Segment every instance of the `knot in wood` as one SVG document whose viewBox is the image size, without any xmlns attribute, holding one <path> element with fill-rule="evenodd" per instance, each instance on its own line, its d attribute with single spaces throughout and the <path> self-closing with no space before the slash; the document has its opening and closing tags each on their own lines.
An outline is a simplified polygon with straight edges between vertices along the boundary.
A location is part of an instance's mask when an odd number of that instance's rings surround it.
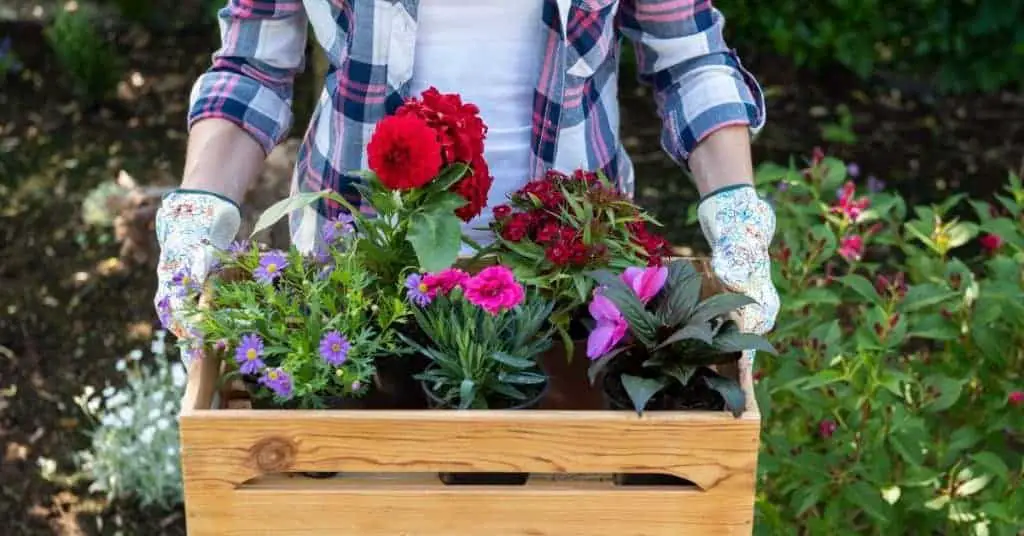
<svg viewBox="0 0 1024 536">
<path fill-rule="evenodd" d="M 262 440 L 255 444 L 251 450 L 251 456 L 257 468 L 261 471 L 266 473 L 275 472 L 281 472 L 286 470 L 294 463 L 296 447 L 291 441 L 278 437 L 270 437 Z"/>
</svg>

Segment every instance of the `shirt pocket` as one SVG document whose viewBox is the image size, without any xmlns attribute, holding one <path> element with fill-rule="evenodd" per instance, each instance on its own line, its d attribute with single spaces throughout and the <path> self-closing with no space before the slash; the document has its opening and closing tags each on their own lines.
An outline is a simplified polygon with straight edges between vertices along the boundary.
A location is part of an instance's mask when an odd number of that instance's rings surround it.
<svg viewBox="0 0 1024 536">
<path fill-rule="evenodd" d="M 615 18 L 620 0 L 571 0 L 566 20 L 565 35 L 567 51 L 567 73 L 574 76 L 586 78 L 591 76 L 609 59 L 615 39 Z"/>
</svg>

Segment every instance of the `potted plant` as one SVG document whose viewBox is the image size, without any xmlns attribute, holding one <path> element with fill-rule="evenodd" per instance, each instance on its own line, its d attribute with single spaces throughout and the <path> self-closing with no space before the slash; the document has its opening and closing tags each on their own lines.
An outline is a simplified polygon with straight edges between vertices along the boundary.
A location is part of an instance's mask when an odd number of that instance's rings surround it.
<svg viewBox="0 0 1024 536">
<path fill-rule="evenodd" d="M 629 267 L 620 276 L 604 270 L 590 273 L 599 286 L 588 307 L 595 324 L 588 338 L 586 355 L 592 360 L 588 375 L 592 384 L 599 382 L 609 409 L 629 409 L 641 414 L 646 410 L 728 410 L 738 417 L 746 406 L 744 391 L 736 380 L 719 374 L 714 367 L 736 363 L 744 349 L 775 353 L 771 344 L 762 336 L 741 332 L 730 315 L 739 308 L 754 302 L 750 297 L 726 292 L 701 300 L 703 277 L 690 262 L 677 258 L 665 266 Z M 617 475 L 621 484 L 643 484 L 653 482 L 648 475 Z M 655 474 L 655 483 L 663 479 Z"/>
<path fill-rule="evenodd" d="M 548 381 L 536 358 L 550 347 L 550 327 L 544 329 L 554 305 L 534 292 L 526 290 L 508 267 L 498 265 L 485 268 L 472 276 L 456 267 L 432 274 L 412 274 L 407 281 L 407 298 L 413 305 L 413 316 L 423 336 L 420 341 L 406 335 L 400 335 L 410 348 L 427 357 L 430 363 L 425 371 L 417 375 L 432 407 L 440 409 L 478 410 L 483 409 L 530 409 L 536 407 L 545 394 Z M 440 473 L 441 480 L 449 484 L 524 484 L 528 477 L 528 473 Z"/>
<path fill-rule="evenodd" d="M 494 208 L 494 218 L 491 228 L 496 238 L 495 242 L 481 253 L 494 255 L 504 264 L 510 267 L 523 282 L 536 287 L 556 305 L 551 319 L 563 343 L 555 347 L 543 361 L 553 383 L 551 398 L 555 408 L 582 409 L 568 404 L 584 400 L 579 395 L 585 388 L 585 362 L 571 362 L 577 343 L 586 339 L 586 326 L 578 320 L 585 316 L 583 307 L 591 297 L 594 282 L 586 273 L 600 269 L 620 270 L 637 265 L 659 265 L 670 253 L 668 242 L 649 228 L 655 221 L 610 182 L 603 174 L 579 169 L 570 174 L 551 171 L 510 195 L 508 203 Z"/>
</svg>

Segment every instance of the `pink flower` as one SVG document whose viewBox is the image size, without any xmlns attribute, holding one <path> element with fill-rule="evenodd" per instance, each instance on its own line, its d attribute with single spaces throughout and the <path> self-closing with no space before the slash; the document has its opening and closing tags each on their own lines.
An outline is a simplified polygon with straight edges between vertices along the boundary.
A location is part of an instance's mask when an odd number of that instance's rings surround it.
<svg viewBox="0 0 1024 536">
<path fill-rule="evenodd" d="M 491 314 L 496 315 L 504 310 L 511 309 L 519 305 L 525 299 L 525 292 L 521 284 L 517 282 L 511 270 L 503 266 L 493 266 L 486 268 L 476 275 L 465 280 L 462 284 L 466 299 L 471 303 L 482 308 Z"/>
<path fill-rule="evenodd" d="M 990 253 L 997 251 L 1003 244 L 1003 239 L 999 235 L 991 234 L 987 234 L 978 240 L 981 246 L 981 247 Z"/>
<path fill-rule="evenodd" d="M 870 199 L 865 197 L 854 199 L 856 187 L 852 181 L 847 181 L 839 191 L 837 204 L 831 207 L 831 212 L 841 214 L 845 216 L 854 223 L 858 221 L 863 213 L 870 205 Z"/>
<path fill-rule="evenodd" d="M 630 267 L 625 270 L 621 277 L 624 282 L 634 291 L 642 302 L 646 304 L 657 295 L 663 287 L 666 281 L 668 273 L 668 269 L 663 266 L 653 266 L 645 268 Z"/>
<path fill-rule="evenodd" d="M 830 439 L 837 429 L 837 424 L 834 420 L 830 419 L 824 419 L 819 424 L 819 435 L 824 439 Z"/>
<path fill-rule="evenodd" d="M 433 274 L 427 274 L 423 279 L 422 283 L 426 286 L 426 292 L 430 298 L 435 297 L 439 291 L 443 295 L 447 295 L 454 289 L 463 285 L 469 278 L 469 274 L 462 270 L 457 268 L 449 268 Z"/>
<path fill-rule="evenodd" d="M 628 328 L 626 320 L 611 300 L 597 293 L 589 306 L 589 311 L 591 315 L 597 322 L 595 329 L 589 334 L 587 346 L 587 357 L 593 360 L 597 359 L 609 352 L 625 335 Z"/>
<path fill-rule="evenodd" d="M 849 261 L 855 260 L 859 260 L 863 254 L 864 246 L 862 237 L 858 235 L 850 235 L 841 240 L 838 252 L 845 259 Z"/>
<path fill-rule="evenodd" d="M 1020 391 L 1014 391 L 1009 394 L 1008 399 L 1009 403 L 1014 406 L 1019 406 L 1024 405 L 1024 392 Z"/>
</svg>

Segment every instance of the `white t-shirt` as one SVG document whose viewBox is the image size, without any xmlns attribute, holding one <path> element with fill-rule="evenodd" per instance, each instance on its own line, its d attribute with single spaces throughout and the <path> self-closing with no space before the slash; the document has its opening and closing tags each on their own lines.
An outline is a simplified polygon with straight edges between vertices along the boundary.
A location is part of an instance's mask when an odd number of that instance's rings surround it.
<svg viewBox="0 0 1024 536">
<path fill-rule="evenodd" d="M 529 166 L 534 92 L 542 66 L 545 41 L 542 17 L 543 0 L 421 0 L 418 5 L 418 26 L 413 73 L 410 83 L 410 95 L 416 96 L 433 85 L 442 93 L 460 93 L 464 101 L 476 104 L 488 129 L 485 145 L 485 156 L 494 180 L 488 199 L 488 208 L 505 202 L 507 194 L 521 187 L 531 179 Z M 464 226 L 465 234 L 484 244 L 491 241 L 491 232 L 474 230 L 488 225 L 494 219 L 490 208 Z"/>
</svg>

